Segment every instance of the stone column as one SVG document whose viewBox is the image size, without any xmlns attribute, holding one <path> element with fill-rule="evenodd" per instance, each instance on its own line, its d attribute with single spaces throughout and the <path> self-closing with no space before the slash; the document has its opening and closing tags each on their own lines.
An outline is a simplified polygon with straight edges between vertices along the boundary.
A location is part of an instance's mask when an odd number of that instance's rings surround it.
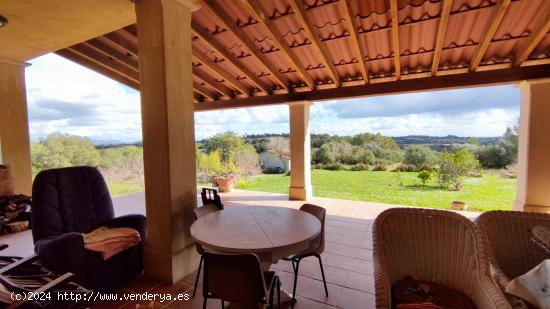
<svg viewBox="0 0 550 309">
<path fill-rule="evenodd" d="M 193 211 L 196 207 L 196 179 L 192 71 L 191 12 L 198 7 L 190 0 L 140 0 L 135 3 L 137 19 L 140 74 L 141 104 L 144 156 L 146 208 L 148 237 L 144 256 L 146 273 L 154 277 L 171 282 L 178 281 L 198 267 L 198 256 L 195 251 L 189 229 L 193 219 Z"/>
<path fill-rule="evenodd" d="M 0 60 L 0 163 L 9 165 L 13 178 L 15 193 L 31 195 L 32 187 L 32 176 L 29 129 L 27 109 L 25 78 L 25 63 L 13 63 Z"/>
<path fill-rule="evenodd" d="M 290 149 L 291 157 L 290 164 L 291 182 L 289 190 L 289 199 L 294 200 L 307 200 L 312 197 L 311 174 L 311 168 L 310 131 L 309 127 L 310 111 L 311 102 L 307 101 L 303 101 L 289 104 L 290 122 Z"/>
<path fill-rule="evenodd" d="M 518 160 L 517 169 L 517 194 L 514 203 L 514 209 L 519 210 L 535 212 L 543 212 L 550 213 L 550 79 L 542 79 L 540 80 L 534 80 L 524 81 L 519 84 L 521 92 L 521 111 L 520 118 Z"/>
</svg>

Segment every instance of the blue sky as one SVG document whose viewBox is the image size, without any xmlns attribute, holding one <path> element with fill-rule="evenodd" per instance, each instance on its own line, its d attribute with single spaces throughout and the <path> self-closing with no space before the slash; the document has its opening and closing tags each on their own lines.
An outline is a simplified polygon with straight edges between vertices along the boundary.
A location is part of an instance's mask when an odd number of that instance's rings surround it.
<svg viewBox="0 0 550 309">
<path fill-rule="evenodd" d="M 340 135 L 349 135 L 364 132 L 379 133 L 392 136 L 417 135 L 499 136 L 503 134 L 506 127 L 515 124 L 519 116 L 519 89 L 511 85 L 405 94 L 336 101 L 314 102 L 311 111 L 311 132 L 316 133 L 326 133 Z M 31 140 L 37 140 L 54 131 L 89 137 L 95 140 L 129 142 L 141 140 L 141 124 L 138 92 L 90 70 L 54 54 L 49 54 L 33 60 L 26 70 L 26 78 Z M 195 113 L 196 138 L 201 139 L 226 130 L 231 130 L 240 134 L 273 133 L 288 133 L 288 107 L 284 105 L 266 107 Z"/>
</svg>

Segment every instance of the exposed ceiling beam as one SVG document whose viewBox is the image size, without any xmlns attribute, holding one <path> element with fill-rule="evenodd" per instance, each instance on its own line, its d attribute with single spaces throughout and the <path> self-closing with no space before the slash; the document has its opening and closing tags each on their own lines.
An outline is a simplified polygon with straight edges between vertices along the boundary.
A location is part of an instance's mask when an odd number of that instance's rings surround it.
<svg viewBox="0 0 550 309">
<path fill-rule="evenodd" d="M 374 83 L 367 85 L 362 85 L 292 93 L 253 97 L 249 98 L 240 98 L 215 102 L 208 102 L 195 106 L 195 111 L 204 111 L 222 109 L 259 106 L 273 105 L 305 100 L 316 101 L 383 95 L 421 91 L 451 89 L 463 87 L 477 87 L 483 85 L 491 85 L 511 83 L 527 79 L 546 78 L 550 77 L 550 64 L 544 65 L 526 66 L 503 69 L 471 72 L 447 75 L 429 76 L 423 78 L 405 79 L 397 81 L 393 81 Z"/>
<path fill-rule="evenodd" d="M 318 56 L 336 87 L 341 87 L 341 81 L 337 71 L 335 69 L 328 50 L 325 45 L 321 42 L 318 34 L 313 32 L 314 30 L 314 23 L 309 15 L 305 11 L 303 0 L 289 0 L 290 4 L 294 11 L 300 23 L 305 25 L 304 29 L 307 36 L 313 45 L 316 51 L 317 56 Z"/>
<path fill-rule="evenodd" d="M 201 53 L 195 49 L 193 49 L 193 57 L 194 57 L 213 72 L 222 77 L 225 81 L 245 94 L 249 94 L 249 89 L 245 85 L 240 82 L 228 72 L 220 66 L 218 65 L 212 60 L 207 56 Z"/>
<path fill-rule="evenodd" d="M 222 26 L 233 34 L 236 39 L 242 42 L 245 47 L 267 68 L 271 76 L 278 82 L 280 86 L 289 92 L 290 88 L 287 81 L 275 66 L 268 57 L 261 52 L 258 47 L 240 27 L 238 27 L 236 23 L 229 14 L 214 1 L 203 0 L 202 5 L 212 13 L 217 18 L 222 22 Z"/>
<path fill-rule="evenodd" d="M 398 11 L 397 0 L 390 0 L 390 4 L 391 22 L 392 26 L 391 31 L 392 43 L 394 55 L 394 65 L 395 69 L 396 79 L 399 80 L 401 76 L 400 51 L 399 36 L 399 32 L 398 25 L 399 27 L 398 15 Z"/>
<path fill-rule="evenodd" d="M 250 70 L 244 65 L 238 62 L 234 55 L 233 55 L 224 48 L 224 46 L 212 38 L 209 32 L 198 25 L 192 20 L 192 28 L 194 33 L 207 45 L 213 49 L 225 59 L 229 63 L 238 70 L 243 73 L 243 75 L 260 89 L 267 94 L 271 94 L 271 89 Z"/>
<path fill-rule="evenodd" d="M 131 68 L 115 60 L 111 57 L 101 52 L 89 45 L 84 42 L 84 43 L 74 45 L 69 48 L 75 52 L 83 56 L 88 58 L 98 64 L 112 70 L 117 72 L 121 75 L 127 76 L 127 77 L 136 81 L 139 81 L 139 71 L 133 68 Z"/>
<path fill-rule="evenodd" d="M 446 34 L 447 30 L 447 27 L 452 6 L 452 0 L 444 0 L 442 6 L 439 24 L 437 34 L 434 56 L 432 64 L 431 74 L 436 75 L 438 70 L 441 56 Z"/>
<path fill-rule="evenodd" d="M 225 95 L 229 98 L 233 98 L 235 95 L 232 90 L 228 88 L 222 83 L 217 81 L 213 78 L 202 72 L 196 69 L 193 69 L 193 75 L 212 87 L 217 91 Z"/>
<path fill-rule="evenodd" d="M 353 17 L 350 4 L 349 4 L 348 0 L 341 0 L 337 3 L 339 3 L 341 9 L 344 14 L 344 18 L 346 25 L 351 37 L 350 38 L 356 60 L 357 59 L 363 79 L 364 83 L 366 84 L 369 82 L 368 71 L 364 56 L 361 51 L 359 43 L 359 37 L 356 29 L 353 22 Z"/>
<path fill-rule="evenodd" d="M 193 81 L 193 90 L 197 92 L 205 97 L 207 97 L 214 101 L 218 100 L 219 97 L 218 94 L 214 93 L 196 81 Z"/>
<path fill-rule="evenodd" d="M 120 63 L 125 65 L 139 72 L 139 65 L 137 61 L 131 58 L 101 41 L 97 39 L 92 39 L 83 43 L 93 48 L 119 62 Z"/>
<path fill-rule="evenodd" d="M 483 33 L 482 37 L 482 41 L 477 45 L 474 55 L 471 60 L 470 67 L 470 71 L 476 71 L 487 49 L 493 38 L 495 33 L 500 25 L 511 0 L 499 0 L 495 6 L 491 19 L 489 24 Z"/>
<path fill-rule="evenodd" d="M 127 30 L 123 28 L 116 31 L 109 33 L 105 34 L 103 37 L 113 42 L 121 47 L 134 56 L 137 57 L 138 55 L 137 37 L 133 34 L 127 31 Z"/>
<path fill-rule="evenodd" d="M 261 24 L 263 25 L 265 30 L 268 32 L 275 43 L 281 49 L 283 54 L 296 69 L 298 73 L 302 78 L 307 86 L 313 90 L 315 87 L 315 83 L 303 65 L 282 36 L 277 30 L 275 25 L 260 5 L 256 0 L 240 0 L 249 14 Z"/>
<path fill-rule="evenodd" d="M 518 51 L 515 56 L 514 63 L 515 66 L 520 66 L 528 57 L 536 47 L 547 34 L 550 30 L 550 10 L 548 13 L 544 15 L 543 19 L 533 28 L 533 30 Z"/>
<path fill-rule="evenodd" d="M 88 57 L 82 55 L 78 53 L 73 50 L 67 48 L 54 52 L 57 54 L 74 62 L 91 69 L 112 79 L 134 89 L 139 91 L 139 81 L 124 75 L 117 71 L 113 70 L 110 66 L 106 66 Z"/>
</svg>

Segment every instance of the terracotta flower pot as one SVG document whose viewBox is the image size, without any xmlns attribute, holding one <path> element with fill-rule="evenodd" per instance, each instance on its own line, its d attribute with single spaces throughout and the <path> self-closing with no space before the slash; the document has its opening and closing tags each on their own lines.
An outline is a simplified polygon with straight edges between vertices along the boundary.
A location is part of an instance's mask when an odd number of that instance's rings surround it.
<svg viewBox="0 0 550 309">
<path fill-rule="evenodd" d="M 233 177 L 217 177 L 214 179 L 218 186 L 219 191 L 222 192 L 231 192 L 234 184 L 235 182 L 235 178 Z"/>
<path fill-rule="evenodd" d="M 467 203 L 463 201 L 452 201 L 451 204 L 451 209 L 454 210 L 467 210 Z"/>
</svg>

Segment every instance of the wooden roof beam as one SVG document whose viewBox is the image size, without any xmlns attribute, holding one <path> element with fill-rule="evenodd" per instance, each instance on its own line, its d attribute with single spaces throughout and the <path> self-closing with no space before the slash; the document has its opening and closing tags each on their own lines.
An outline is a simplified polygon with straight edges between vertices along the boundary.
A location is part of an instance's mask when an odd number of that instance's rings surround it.
<svg viewBox="0 0 550 309">
<path fill-rule="evenodd" d="M 255 73 L 250 70 L 244 65 L 238 62 L 234 55 L 233 55 L 223 47 L 223 45 L 211 38 L 210 33 L 192 21 L 192 27 L 193 31 L 203 42 L 214 50 L 223 57 L 229 63 L 238 70 L 243 73 L 243 75 L 260 89 L 267 94 L 269 94 L 272 92 L 269 86 L 268 86 L 255 75 Z"/>
<path fill-rule="evenodd" d="M 246 48 L 267 68 L 271 76 L 279 83 L 281 87 L 290 92 L 290 88 L 287 81 L 267 56 L 262 53 L 259 48 L 236 23 L 223 8 L 220 7 L 215 1 L 203 0 L 202 2 L 202 6 L 209 10 L 212 14 L 222 22 L 222 26 L 234 35 L 236 39 L 241 41 Z"/>
<path fill-rule="evenodd" d="M 228 83 L 240 91 L 245 94 L 250 94 L 248 89 L 245 85 L 240 82 L 228 72 L 220 66 L 218 65 L 212 60 L 207 56 L 199 52 L 195 49 L 193 49 L 193 56 L 200 62 L 212 71 L 217 74 L 221 77 Z"/>
<path fill-rule="evenodd" d="M 54 52 L 63 57 L 88 68 L 108 77 L 127 86 L 139 91 L 140 87 L 139 84 L 139 80 L 134 79 L 123 74 L 95 60 L 81 54 L 69 48 L 67 48 Z"/>
<path fill-rule="evenodd" d="M 436 75 L 438 70 L 441 56 L 447 30 L 447 27 L 449 19 L 452 6 L 452 0 L 444 0 L 442 6 L 441 15 L 439 23 L 433 60 L 432 65 L 431 74 Z"/>
<path fill-rule="evenodd" d="M 73 51 L 83 56 L 88 58 L 98 64 L 112 70 L 117 72 L 121 75 L 127 76 L 129 78 L 134 80 L 139 81 L 139 72 L 137 69 L 131 68 L 118 62 L 111 57 L 85 43 L 81 43 L 68 47 Z"/>
<path fill-rule="evenodd" d="M 489 25 L 485 30 L 482 36 L 482 41 L 478 44 L 470 63 L 470 71 L 476 71 L 487 49 L 493 38 L 495 33 L 500 25 L 511 0 L 500 0 L 496 3 Z"/>
<path fill-rule="evenodd" d="M 550 30 L 550 11 L 540 20 L 531 33 L 517 52 L 515 56 L 514 63 L 515 66 L 520 66 L 528 57 L 536 47 L 547 34 Z"/>
<path fill-rule="evenodd" d="M 218 94 L 214 93 L 199 83 L 195 81 L 193 81 L 193 90 L 197 92 L 205 97 L 207 97 L 214 101 L 217 101 L 219 97 Z"/>
<path fill-rule="evenodd" d="M 193 75 L 212 87 L 217 91 L 222 94 L 223 94 L 229 98 L 233 98 L 236 96 L 235 95 L 232 90 L 228 88 L 220 82 L 219 82 L 213 78 L 202 72 L 196 69 L 193 69 Z"/>
<path fill-rule="evenodd" d="M 255 0 L 241 0 L 245 8 L 252 16 L 255 19 L 264 26 L 265 30 L 270 34 L 276 44 L 282 51 L 289 61 L 295 68 L 306 84 L 309 88 L 314 89 L 315 87 L 315 83 L 303 65 L 282 36 L 276 29 L 276 27 L 259 3 Z"/>
<path fill-rule="evenodd" d="M 294 11 L 300 23 L 305 25 L 304 29 L 306 34 L 312 43 L 323 65 L 325 66 L 326 70 L 336 87 L 341 87 L 341 80 L 332 62 L 329 51 L 326 47 L 321 41 L 318 34 L 313 32 L 314 28 L 314 23 L 309 15 L 305 11 L 303 0 L 289 0 L 290 4 Z"/>
<path fill-rule="evenodd" d="M 108 56 L 122 64 L 127 66 L 139 72 L 139 65 L 137 61 L 124 54 L 108 45 L 97 39 L 92 39 L 81 43 L 87 45 Z"/>
<path fill-rule="evenodd" d="M 359 37 L 356 29 L 353 23 L 353 16 L 351 12 L 351 7 L 348 0 L 339 0 L 338 3 L 344 15 L 345 22 L 348 29 L 351 37 L 352 45 L 355 57 L 357 59 L 363 79 L 364 83 L 366 84 L 369 82 L 368 71 L 364 56 L 361 51 L 359 43 Z"/>
<path fill-rule="evenodd" d="M 109 40 L 113 42 L 121 47 L 129 53 L 135 57 L 138 57 L 137 37 L 123 28 L 116 31 L 103 35 L 104 38 Z"/>
<path fill-rule="evenodd" d="M 391 21 L 392 25 L 391 30 L 392 43 L 394 55 L 394 63 L 396 78 L 398 81 L 401 77 L 400 51 L 399 38 L 399 32 L 398 25 L 399 27 L 398 15 L 398 11 L 397 0 L 390 0 L 390 5 Z"/>
</svg>

